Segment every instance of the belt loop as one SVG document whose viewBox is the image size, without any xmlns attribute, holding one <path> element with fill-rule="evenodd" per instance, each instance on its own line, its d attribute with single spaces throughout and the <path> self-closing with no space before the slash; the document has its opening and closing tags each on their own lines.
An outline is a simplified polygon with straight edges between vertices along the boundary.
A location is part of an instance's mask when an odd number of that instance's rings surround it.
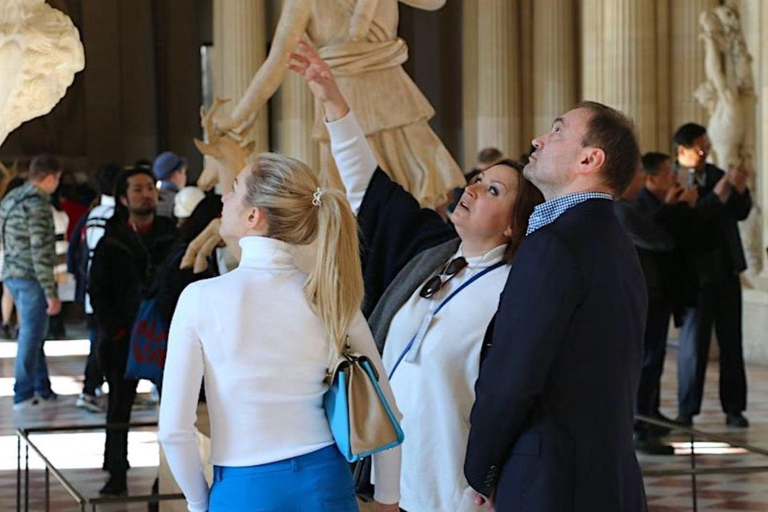
<svg viewBox="0 0 768 512">
<path fill-rule="evenodd" d="M 222 468 L 219 466 L 214 465 L 213 469 L 214 479 L 215 482 L 220 482 L 222 479 Z"/>
<path fill-rule="evenodd" d="M 291 469 L 293 472 L 297 472 L 301 470 L 301 465 L 297 457 L 295 457 L 291 459 Z"/>
</svg>

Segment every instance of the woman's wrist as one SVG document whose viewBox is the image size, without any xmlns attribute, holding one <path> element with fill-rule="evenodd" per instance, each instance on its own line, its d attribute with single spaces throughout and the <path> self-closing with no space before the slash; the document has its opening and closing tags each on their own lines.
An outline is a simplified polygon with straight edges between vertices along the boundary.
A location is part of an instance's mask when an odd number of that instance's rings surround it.
<svg viewBox="0 0 768 512">
<path fill-rule="evenodd" d="M 323 104 L 325 115 L 325 119 L 328 123 L 336 121 L 346 116 L 350 110 L 349 106 L 343 98 L 340 98 L 336 100 L 325 102 Z"/>
</svg>

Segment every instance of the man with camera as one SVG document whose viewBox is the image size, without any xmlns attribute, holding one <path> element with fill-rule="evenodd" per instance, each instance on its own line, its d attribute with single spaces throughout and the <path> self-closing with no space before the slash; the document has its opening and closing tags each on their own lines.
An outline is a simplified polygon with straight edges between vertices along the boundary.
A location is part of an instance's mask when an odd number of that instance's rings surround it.
<svg viewBox="0 0 768 512">
<path fill-rule="evenodd" d="M 747 186 L 747 173 L 742 169 L 730 169 L 726 172 L 705 162 L 712 146 L 704 126 L 689 122 L 679 128 L 674 136 L 677 152 L 677 172 L 679 177 L 698 189 L 699 197 L 695 209 L 705 227 L 702 231 L 697 244 L 689 253 L 689 260 L 697 275 L 698 292 L 695 305 L 686 310 L 679 340 L 678 375 L 679 423 L 690 427 L 694 416 L 700 412 L 712 330 L 714 326 L 720 351 L 720 398 L 727 425 L 746 429 L 749 424 L 743 413 L 746 408 L 746 381 L 742 345 L 742 300 L 739 274 L 747 268 L 737 223 L 747 217 L 752 206 L 751 196 Z"/>
</svg>

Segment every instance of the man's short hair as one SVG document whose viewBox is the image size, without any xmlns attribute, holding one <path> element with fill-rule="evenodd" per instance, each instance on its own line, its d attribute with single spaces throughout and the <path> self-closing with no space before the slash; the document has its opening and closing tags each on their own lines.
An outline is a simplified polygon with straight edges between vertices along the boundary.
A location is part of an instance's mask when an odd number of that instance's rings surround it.
<svg viewBox="0 0 768 512">
<path fill-rule="evenodd" d="M 119 165 L 112 163 L 107 163 L 99 166 L 99 167 L 96 173 L 96 180 L 100 195 L 101 194 L 111 196 L 115 193 L 115 186 L 117 178 L 122 171 L 122 169 Z"/>
<path fill-rule="evenodd" d="M 662 163 L 671 159 L 670 155 L 659 152 L 648 152 L 642 156 L 642 164 L 645 174 L 654 176 L 658 174 L 660 166 Z"/>
<path fill-rule="evenodd" d="M 687 123 L 678 128 L 673 137 L 673 141 L 676 146 L 682 146 L 690 148 L 696 139 L 706 134 L 706 128 L 703 126 L 696 123 Z"/>
<path fill-rule="evenodd" d="M 503 158 L 503 153 L 498 149 L 494 147 L 488 147 L 481 150 L 478 154 L 477 159 L 479 163 L 488 164 L 493 163 Z"/>
<path fill-rule="evenodd" d="M 590 101 L 585 101 L 578 104 L 576 108 L 583 108 L 589 110 L 592 115 L 588 122 L 586 133 L 582 141 L 582 146 L 601 148 L 606 156 L 601 170 L 605 184 L 613 191 L 616 196 L 621 196 L 634 178 L 640 159 L 640 152 L 632 121 L 620 111 L 599 103 Z"/>
<path fill-rule="evenodd" d="M 28 176 L 31 181 L 43 181 L 48 175 L 60 173 L 62 169 L 60 162 L 56 157 L 50 154 L 41 154 L 36 156 L 35 156 L 31 162 Z"/>
</svg>

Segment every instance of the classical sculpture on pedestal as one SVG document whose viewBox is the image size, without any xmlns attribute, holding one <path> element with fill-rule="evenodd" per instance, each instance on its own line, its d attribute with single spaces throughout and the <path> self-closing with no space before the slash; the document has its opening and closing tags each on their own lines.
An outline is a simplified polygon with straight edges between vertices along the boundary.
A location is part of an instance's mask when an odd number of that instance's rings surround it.
<svg viewBox="0 0 768 512">
<path fill-rule="evenodd" d="M 0 5 L 0 101 L 0 145 L 9 133 L 26 121 L 49 113 L 62 97 L 73 80 L 75 74 L 84 68 L 84 51 L 77 29 L 66 15 L 46 4 L 44 0 L 1 0 Z"/>
<path fill-rule="evenodd" d="M 340 87 L 360 122 L 381 167 L 394 179 L 408 190 L 425 206 L 437 206 L 445 202 L 447 192 L 466 183 L 460 169 L 428 124 L 435 111 L 402 67 L 408 56 L 406 43 L 397 36 L 398 14 L 398 0 L 289 0 L 285 0 L 268 57 L 229 116 L 218 116 L 214 121 L 219 132 L 243 132 L 250 126 L 265 104 L 282 82 L 288 70 L 289 55 L 302 37 L 316 48 L 335 74 Z M 318 111 L 315 121 L 313 136 L 321 145 L 321 175 L 331 183 L 340 186 L 328 146 L 328 135 Z M 445 0 L 399 0 L 419 9 L 436 10 L 445 5 Z"/>
<path fill-rule="evenodd" d="M 755 191 L 755 176 L 753 160 L 753 145 L 747 129 L 754 126 L 754 110 L 756 99 L 751 56 L 748 52 L 740 21 L 736 3 L 730 0 L 724 4 L 704 12 L 700 16 L 701 38 L 704 44 L 706 81 L 700 85 L 694 93 L 697 100 L 706 108 L 710 115 L 707 131 L 712 143 L 714 164 L 725 170 L 735 167 L 741 167 L 749 173 L 749 187 Z M 760 236 L 761 205 L 756 203 L 750 216 L 741 226 L 749 267 L 749 274 L 753 275 L 760 270 L 762 247 Z"/>
</svg>

